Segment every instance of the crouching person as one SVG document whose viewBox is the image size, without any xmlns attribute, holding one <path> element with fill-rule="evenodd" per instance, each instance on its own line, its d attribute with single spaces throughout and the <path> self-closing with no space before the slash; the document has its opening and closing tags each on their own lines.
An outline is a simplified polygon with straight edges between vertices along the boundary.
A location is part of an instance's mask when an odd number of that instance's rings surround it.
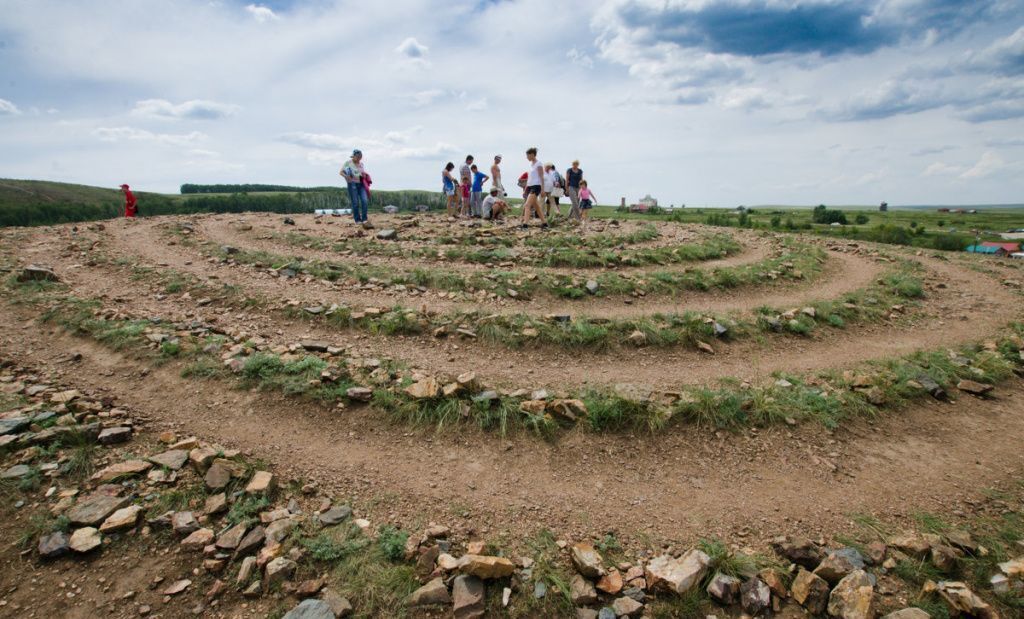
<svg viewBox="0 0 1024 619">
<path fill-rule="evenodd" d="M 504 220 L 505 214 L 508 208 L 507 202 L 498 197 L 500 192 L 498 187 L 492 187 L 488 195 L 483 201 L 481 205 L 481 214 L 484 219 L 497 220 Z"/>
</svg>

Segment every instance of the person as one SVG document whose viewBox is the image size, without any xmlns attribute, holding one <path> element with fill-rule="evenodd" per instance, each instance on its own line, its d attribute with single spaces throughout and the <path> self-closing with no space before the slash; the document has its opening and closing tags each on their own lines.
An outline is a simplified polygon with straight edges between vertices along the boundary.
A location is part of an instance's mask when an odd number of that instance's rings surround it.
<svg viewBox="0 0 1024 619">
<path fill-rule="evenodd" d="M 561 190 L 560 183 L 560 176 L 552 163 L 546 163 L 544 166 L 544 175 L 543 179 L 545 192 L 547 196 L 545 203 L 545 213 L 549 218 L 551 215 L 551 207 L 554 206 L 558 215 L 561 216 L 558 196 L 557 192 Z"/>
<path fill-rule="evenodd" d="M 475 158 L 471 155 L 467 155 L 465 162 L 460 168 L 460 184 L 465 186 L 461 209 L 461 213 L 468 214 L 470 210 L 469 197 L 469 188 L 472 182 L 472 172 L 471 167 Z"/>
<path fill-rule="evenodd" d="M 129 184 L 122 184 L 120 188 L 125 196 L 125 201 L 124 218 L 135 218 L 137 213 L 137 201 L 130 189 Z"/>
<path fill-rule="evenodd" d="M 529 169 L 527 173 L 526 192 L 526 199 L 523 210 L 521 228 L 527 228 L 530 217 L 535 213 L 541 221 L 541 228 L 547 228 L 548 224 L 540 205 L 546 198 L 546 192 L 544 188 L 544 173 L 543 166 L 537 157 L 537 147 L 530 147 L 526 152 L 526 156 L 529 163 Z"/>
<path fill-rule="evenodd" d="M 471 189 L 471 216 L 477 218 L 481 218 L 481 206 L 483 199 L 483 184 L 491 177 L 478 171 L 476 164 L 471 166 L 473 177 Z"/>
<path fill-rule="evenodd" d="M 345 178 L 354 221 L 358 224 L 367 222 L 368 199 L 367 186 L 364 182 L 365 169 L 362 160 L 363 155 L 361 150 L 354 149 L 351 157 L 342 167 L 339 174 Z"/>
<path fill-rule="evenodd" d="M 462 206 L 460 212 L 460 217 L 468 218 L 471 216 L 470 209 L 471 183 L 467 180 L 463 180 L 460 184 L 460 190 L 462 198 Z"/>
<path fill-rule="evenodd" d="M 449 217 L 454 217 L 456 212 L 455 205 L 457 199 L 456 190 L 456 182 L 452 174 L 455 167 L 454 163 L 448 162 L 442 172 L 443 191 L 446 198 L 446 209 Z"/>
<path fill-rule="evenodd" d="M 507 193 L 502 183 L 500 165 L 503 156 L 499 154 L 494 156 L 494 162 L 491 167 L 491 186 L 498 189 L 501 197 L 507 197 Z"/>
<path fill-rule="evenodd" d="M 570 219 L 581 220 L 581 214 L 579 192 L 582 179 L 583 173 L 578 160 L 573 160 L 571 166 L 566 172 L 566 192 L 569 197 L 571 202 Z"/>
<path fill-rule="evenodd" d="M 589 188 L 586 180 L 581 180 L 579 189 L 580 209 L 582 224 L 582 230 L 586 230 L 588 225 L 589 217 L 589 212 L 592 208 L 597 198 Z"/>
<path fill-rule="evenodd" d="M 496 221 L 500 220 L 504 220 L 504 215 L 508 209 L 508 203 L 504 200 L 500 199 L 500 193 L 497 187 L 492 186 L 487 197 L 482 200 L 481 209 L 482 218 Z"/>
</svg>

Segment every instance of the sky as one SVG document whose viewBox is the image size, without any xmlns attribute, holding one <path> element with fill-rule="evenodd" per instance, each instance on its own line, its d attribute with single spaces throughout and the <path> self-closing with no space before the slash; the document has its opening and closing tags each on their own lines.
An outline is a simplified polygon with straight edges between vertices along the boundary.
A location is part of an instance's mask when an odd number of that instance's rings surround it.
<svg viewBox="0 0 1024 619">
<path fill-rule="evenodd" d="M 176 192 L 181 183 L 341 184 L 338 170 L 353 148 L 361 148 L 376 189 L 440 189 L 443 164 L 473 154 L 486 170 L 495 154 L 504 154 L 503 173 L 509 182 L 526 169 L 524 150 L 532 145 L 562 170 L 578 158 L 600 203 L 634 202 L 648 193 L 665 205 L 724 206 L 763 204 L 948 204 L 1024 202 L 1024 0 L 521 0 L 369 1 L 125 0 L 0 0 L 0 177 L 44 179 L 114 187 L 126 182 L 143 191 Z"/>
</svg>

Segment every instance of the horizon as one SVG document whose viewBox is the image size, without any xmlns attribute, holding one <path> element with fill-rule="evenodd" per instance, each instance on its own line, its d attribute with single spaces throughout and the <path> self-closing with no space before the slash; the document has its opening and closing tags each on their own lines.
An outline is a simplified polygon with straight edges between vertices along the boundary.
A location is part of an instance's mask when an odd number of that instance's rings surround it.
<svg viewBox="0 0 1024 619">
<path fill-rule="evenodd" d="M 452 1 L 441 23 L 429 3 L 406 0 L 378 7 L 331 0 L 261 2 L 188 0 L 182 3 L 74 5 L 52 0 L 30 3 L 0 0 L 7 23 L 0 27 L 0 176 L 41 178 L 103 186 L 127 182 L 143 191 L 172 192 L 184 176 L 198 183 L 241 183 L 250 177 L 287 185 L 340 185 L 337 171 L 353 148 L 361 148 L 376 185 L 438 191 L 442 166 L 472 153 L 487 172 L 493 155 L 501 152 L 506 182 L 526 168 L 521 153 L 533 144 L 562 170 L 578 157 L 597 195 L 610 204 L 651 194 L 662 203 L 718 208 L 750 203 L 935 205 L 1018 204 L 1024 194 L 1024 138 L 1024 101 L 1024 5 L 1005 1 L 875 0 L 863 3 L 713 0 L 669 3 L 640 0 L 563 3 L 556 12 L 538 0 Z"/>
</svg>

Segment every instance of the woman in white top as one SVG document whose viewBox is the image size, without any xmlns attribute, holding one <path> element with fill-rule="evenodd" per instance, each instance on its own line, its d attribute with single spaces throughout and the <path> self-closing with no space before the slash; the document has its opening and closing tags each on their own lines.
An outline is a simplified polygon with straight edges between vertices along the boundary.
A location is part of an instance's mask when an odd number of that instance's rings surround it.
<svg viewBox="0 0 1024 619">
<path fill-rule="evenodd" d="M 537 150 L 535 146 L 526 150 L 526 156 L 530 166 L 527 174 L 526 193 L 526 199 L 523 210 L 521 228 L 527 228 L 529 218 L 535 213 L 542 222 L 542 228 L 547 228 L 548 224 L 539 203 L 547 197 L 544 188 L 544 177 L 543 166 L 537 158 Z"/>
<path fill-rule="evenodd" d="M 560 210 L 558 193 L 561 191 L 561 179 L 553 163 L 548 162 L 544 166 L 544 189 L 546 194 L 545 209 L 545 213 L 549 218 L 551 215 L 551 207 L 554 206 L 556 212 L 560 217 L 562 214 Z"/>
</svg>

